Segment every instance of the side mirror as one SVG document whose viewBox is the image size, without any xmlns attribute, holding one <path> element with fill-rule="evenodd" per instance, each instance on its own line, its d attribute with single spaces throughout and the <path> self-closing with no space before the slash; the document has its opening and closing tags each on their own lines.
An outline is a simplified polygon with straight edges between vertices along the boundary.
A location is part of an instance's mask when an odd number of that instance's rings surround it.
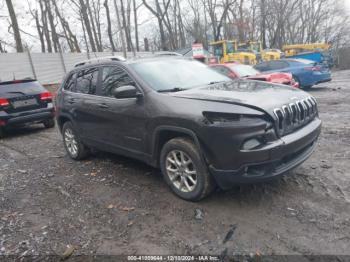
<svg viewBox="0 0 350 262">
<path fill-rule="evenodd" d="M 142 96 L 142 93 L 139 92 L 135 86 L 129 85 L 125 85 L 127 86 L 123 86 L 116 88 L 113 89 L 112 94 L 114 97 L 119 99 L 124 98 L 137 98 Z"/>
</svg>

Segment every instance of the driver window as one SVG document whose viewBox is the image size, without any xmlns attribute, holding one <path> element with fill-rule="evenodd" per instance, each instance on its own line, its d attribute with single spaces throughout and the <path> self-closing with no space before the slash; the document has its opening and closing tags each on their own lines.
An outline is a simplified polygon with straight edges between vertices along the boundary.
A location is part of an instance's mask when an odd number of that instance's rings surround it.
<svg viewBox="0 0 350 262">
<path fill-rule="evenodd" d="M 126 71 L 119 67 L 115 66 L 109 66 L 107 67 L 103 67 L 102 72 L 102 74 L 101 95 L 111 97 L 113 97 L 112 92 L 113 89 L 128 85 L 136 86 L 135 82 L 131 78 L 127 73 Z"/>
</svg>

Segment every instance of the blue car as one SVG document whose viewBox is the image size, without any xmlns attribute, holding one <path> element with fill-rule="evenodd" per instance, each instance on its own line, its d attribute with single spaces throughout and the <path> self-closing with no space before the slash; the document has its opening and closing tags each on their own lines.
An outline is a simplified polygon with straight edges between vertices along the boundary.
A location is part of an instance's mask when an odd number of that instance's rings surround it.
<svg viewBox="0 0 350 262">
<path fill-rule="evenodd" d="M 258 64 L 253 67 L 262 72 L 272 73 L 273 72 L 284 72 L 291 73 L 295 82 L 297 82 L 301 88 L 309 88 L 317 84 L 325 82 L 331 81 L 331 73 L 329 69 L 326 65 L 317 63 L 313 61 L 304 59 L 282 59 L 280 60 L 266 61 Z"/>
</svg>

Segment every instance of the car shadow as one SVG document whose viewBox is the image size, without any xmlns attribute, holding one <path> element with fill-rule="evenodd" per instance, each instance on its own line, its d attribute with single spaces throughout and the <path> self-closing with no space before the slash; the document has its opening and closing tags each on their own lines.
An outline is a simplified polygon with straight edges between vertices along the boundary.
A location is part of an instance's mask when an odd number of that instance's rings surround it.
<svg viewBox="0 0 350 262">
<path fill-rule="evenodd" d="M 14 138 L 27 135 L 35 134 L 47 129 L 45 127 L 39 124 L 35 125 L 29 125 L 25 126 L 17 127 L 6 128 L 4 131 L 4 137 L 0 139 L 5 140 L 9 138 Z"/>
<path fill-rule="evenodd" d="M 235 185 L 229 190 L 222 190 L 218 187 L 211 195 L 197 203 L 199 206 L 203 205 L 208 207 L 216 203 L 225 203 L 229 206 L 236 204 L 244 203 L 253 206 L 259 205 L 263 199 L 268 202 L 273 200 L 276 195 L 280 195 L 287 191 L 294 191 L 293 187 L 296 185 L 295 180 L 297 176 L 293 170 L 289 175 L 263 182 L 252 184 Z M 141 187 L 145 185 L 153 185 L 153 191 L 158 191 L 159 186 L 165 189 L 164 193 L 168 193 L 171 195 L 170 189 L 168 189 L 166 184 L 159 169 L 150 166 L 140 161 L 119 155 L 97 151 L 93 153 L 92 158 L 99 162 L 105 161 L 110 162 L 112 168 L 125 171 L 124 178 Z M 179 198 L 180 202 L 184 201 Z"/>
<path fill-rule="evenodd" d="M 90 160 L 94 159 L 95 161 L 102 162 L 109 162 L 114 170 L 123 171 L 127 171 L 125 178 L 132 180 L 136 178 L 139 179 L 144 175 L 145 179 L 153 179 L 158 181 L 162 179 L 162 175 L 159 169 L 153 167 L 139 160 L 116 154 L 102 151 L 94 150 L 90 159 Z M 152 183 L 156 181 L 148 181 Z M 134 182 L 137 183 L 137 181 Z"/>
<path fill-rule="evenodd" d="M 312 87 L 308 89 L 305 89 L 304 91 L 312 93 L 313 92 L 320 92 L 325 91 L 336 90 L 340 89 L 338 87 L 334 87 L 322 86 L 318 86 L 316 87 Z"/>
</svg>

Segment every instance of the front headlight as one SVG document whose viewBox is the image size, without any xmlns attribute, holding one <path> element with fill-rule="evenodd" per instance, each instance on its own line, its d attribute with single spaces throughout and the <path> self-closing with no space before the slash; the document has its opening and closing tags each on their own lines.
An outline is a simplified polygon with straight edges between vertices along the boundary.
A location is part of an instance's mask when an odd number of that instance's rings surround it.
<svg viewBox="0 0 350 262">
<path fill-rule="evenodd" d="M 225 125 L 223 126 L 229 125 L 250 126 L 263 126 L 261 127 L 267 129 L 273 126 L 272 125 L 272 124 L 265 116 L 261 115 L 252 115 L 242 114 L 230 113 L 216 112 L 204 111 L 203 114 L 205 123 L 211 125 Z"/>
<path fill-rule="evenodd" d="M 234 122 L 239 121 L 242 117 L 242 115 L 240 114 L 227 113 L 209 112 L 203 112 L 203 116 L 205 117 L 205 120 L 207 120 L 208 124 L 216 124 Z"/>
</svg>

